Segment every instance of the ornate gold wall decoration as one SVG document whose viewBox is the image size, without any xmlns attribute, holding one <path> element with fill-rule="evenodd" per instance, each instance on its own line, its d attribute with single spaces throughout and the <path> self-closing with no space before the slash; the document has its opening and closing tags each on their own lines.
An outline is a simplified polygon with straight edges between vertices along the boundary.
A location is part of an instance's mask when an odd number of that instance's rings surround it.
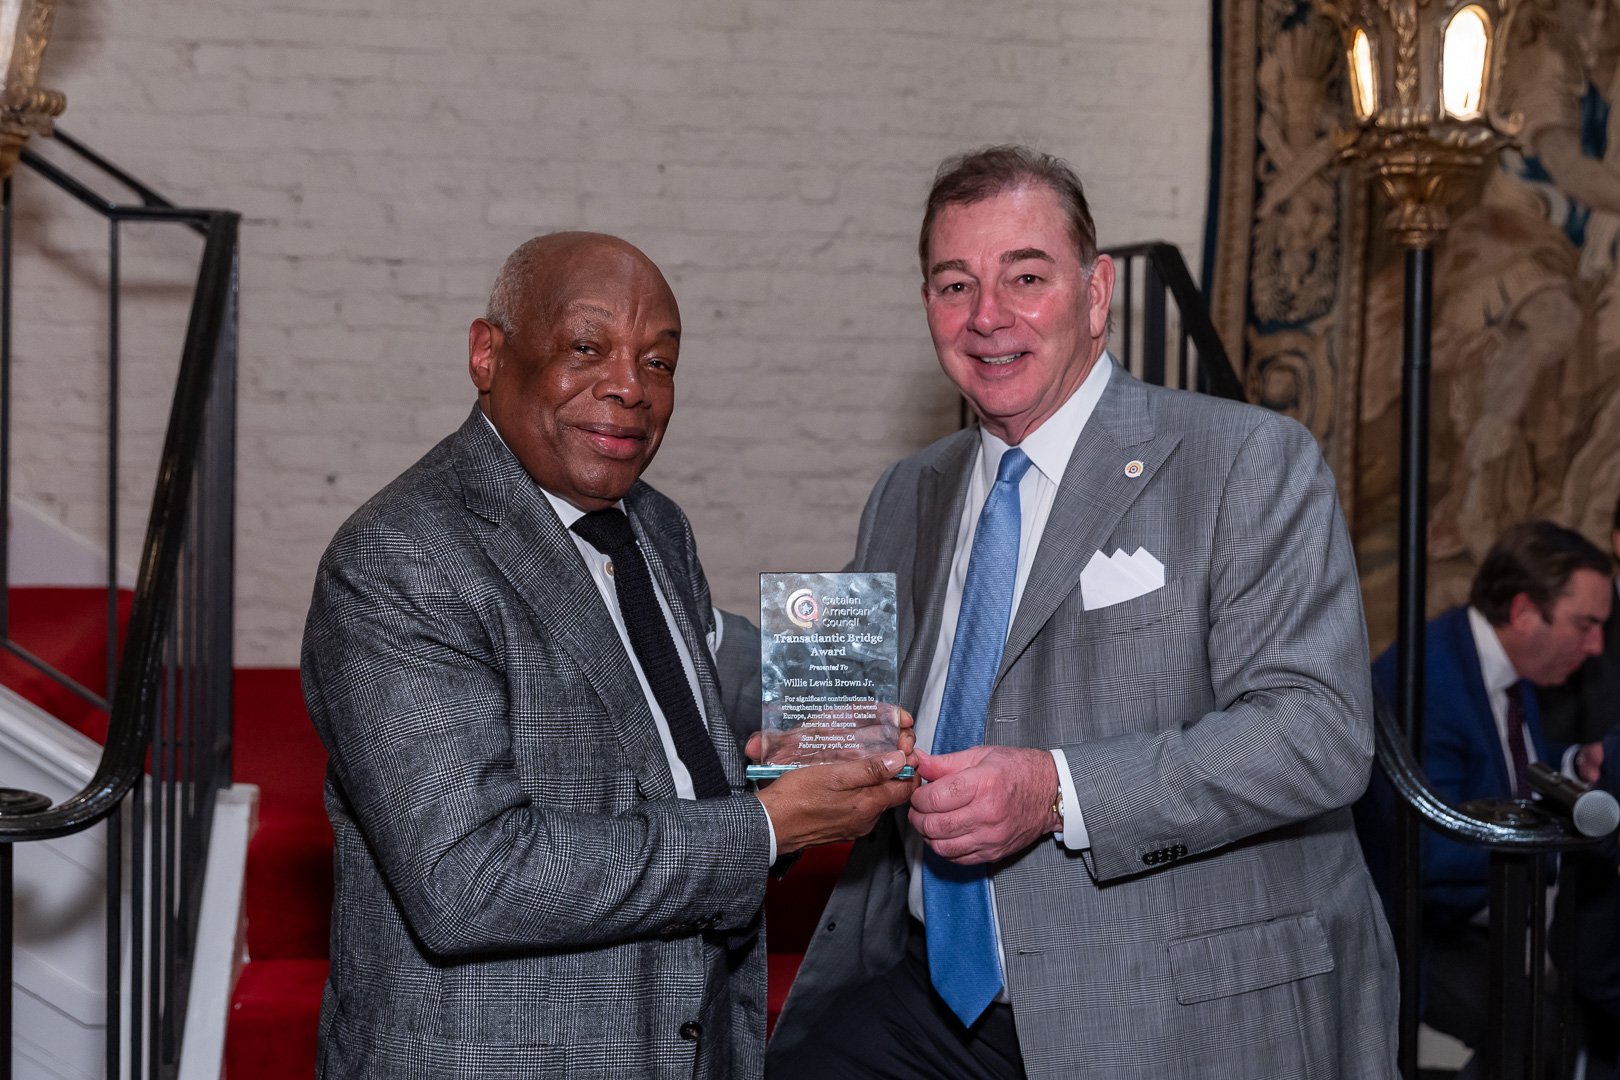
<svg viewBox="0 0 1620 1080">
<path fill-rule="evenodd" d="M 60 93 L 38 85 L 41 64 L 54 20 L 55 0 L 0 0 L 0 105 L 0 179 L 9 177 L 28 138 L 34 133 L 50 134 L 53 118 L 61 114 L 65 106 L 65 97 Z"/>
</svg>

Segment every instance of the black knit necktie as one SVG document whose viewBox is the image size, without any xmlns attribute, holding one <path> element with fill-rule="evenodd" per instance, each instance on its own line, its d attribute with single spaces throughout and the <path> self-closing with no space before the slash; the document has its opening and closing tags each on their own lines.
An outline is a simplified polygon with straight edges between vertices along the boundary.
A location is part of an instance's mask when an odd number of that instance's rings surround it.
<svg viewBox="0 0 1620 1080">
<path fill-rule="evenodd" d="M 650 573 L 625 514 L 614 507 L 585 514 L 571 528 L 612 561 L 612 573 L 623 620 L 638 661 L 666 721 L 678 754 L 690 775 L 697 798 L 723 797 L 731 791 L 697 706 L 680 657 L 654 590 Z"/>
</svg>

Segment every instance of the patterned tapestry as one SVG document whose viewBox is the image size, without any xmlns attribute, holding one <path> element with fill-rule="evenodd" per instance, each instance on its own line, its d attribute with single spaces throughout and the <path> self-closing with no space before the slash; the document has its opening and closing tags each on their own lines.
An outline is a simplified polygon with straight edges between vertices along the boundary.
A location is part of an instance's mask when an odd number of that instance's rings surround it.
<svg viewBox="0 0 1620 1080">
<path fill-rule="evenodd" d="M 1580 529 L 1607 551 L 1620 479 L 1620 141 L 1611 107 L 1620 93 L 1620 0 L 1525 0 L 1510 36 L 1502 89 L 1507 109 L 1525 117 L 1519 148 L 1504 150 L 1459 205 L 1434 257 L 1431 443 L 1430 611 L 1463 602 L 1477 561 L 1506 524 L 1543 516 Z M 1217 125 L 1206 274 L 1216 326 L 1240 365 L 1252 399 L 1293 415 L 1316 434 L 1334 468 L 1357 547 L 1373 649 L 1394 638 L 1404 262 L 1380 225 L 1387 206 L 1355 167 L 1335 163 L 1333 136 L 1347 114 L 1339 36 L 1307 0 L 1216 0 Z"/>
</svg>

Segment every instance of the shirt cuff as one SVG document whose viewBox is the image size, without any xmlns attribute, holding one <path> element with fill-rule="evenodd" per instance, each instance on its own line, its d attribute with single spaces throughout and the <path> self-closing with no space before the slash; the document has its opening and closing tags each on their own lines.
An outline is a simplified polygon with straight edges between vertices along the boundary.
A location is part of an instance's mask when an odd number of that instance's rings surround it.
<svg viewBox="0 0 1620 1080">
<path fill-rule="evenodd" d="M 1578 743 L 1567 748 L 1561 760 L 1560 772 L 1568 778 L 1580 781 L 1576 765 L 1576 759 L 1582 745 Z"/>
<path fill-rule="evenodd" d="M 1061 749 L 1051 749 L 1051 753 L 1058 773 L 1061 797 L 1060 802 L 1063 828 L 1054 833 L 1054 838 L 1069 850 L 1084 850 L 1090 847 L 1089 838 L 1065 754 Z"/>
<path fill-rule="evenodd" d="M 769 851 L 768 866 L 774 866 L 777 860 L 777 841 L 774 826 L 768 811 L 761 800 L 759 805 L 766 816 L 769 841 Z"/>
</svg>

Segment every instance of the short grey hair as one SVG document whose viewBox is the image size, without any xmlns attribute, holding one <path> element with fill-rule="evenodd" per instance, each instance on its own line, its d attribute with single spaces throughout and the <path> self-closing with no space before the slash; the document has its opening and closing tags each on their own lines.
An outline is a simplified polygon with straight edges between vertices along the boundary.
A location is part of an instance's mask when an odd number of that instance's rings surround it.
<svg viewBox="0 0 1620 1080">
<path fill-rule="evenodd" d="M 508 256 L 497 276 L 490 295 L 485 319 L 509 337 L 515 336 L 533 315 L 532 292 L 527 286 L 540 259 L 547 236 L 537 236 L 523 243 Z"/>
</svg>

